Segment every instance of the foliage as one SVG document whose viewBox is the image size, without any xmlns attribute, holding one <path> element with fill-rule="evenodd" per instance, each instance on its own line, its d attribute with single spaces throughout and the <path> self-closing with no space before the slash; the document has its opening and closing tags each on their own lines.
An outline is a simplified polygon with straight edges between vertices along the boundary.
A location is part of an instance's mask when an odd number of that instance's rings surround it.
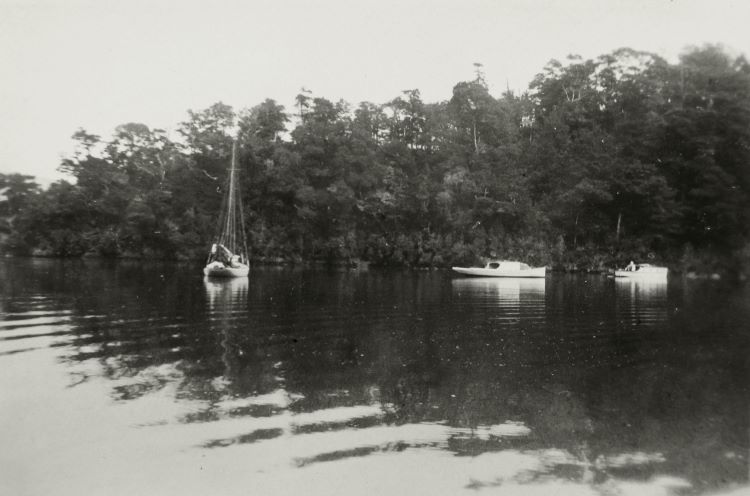
<svg viewBox="0 0 750 496">
<path fill-rule="evenodd" d="M 653 54 L 623 49 L 587 61 L 573 55 L 563 62 L 550 61 L 521 96 L 508 91 L 495 98 L 479 69 L 474 80 L 457 83 L 448 102 L 425 103 L 415 88 L 384 104 L 364 102 L 355 108 L 301 91 L 293 117 L 273 99 L 239 112 L 222 103 L 189 114 L 178 130 L 178 140 L 138 122 L 123 124 L 108 141 L 82 130 L 73 135 L 78 150 L 59 167 L 76 181 L 56 183 L 42 192 L 29 176 L 0 175 L 0 231 L 6 251 L 25 254 L 201 258 L 214 231 L 234 132 L 239 138 L 242 187 L 252 255 L 262 261 L 346 261 L 362 258 L 381 265 L 438 266 L 477 262 L 484 257 L 511 258 L 565 268 L 600 268 L 627 260 L 654 257 L 676 264 L 695 257 L 685 251 L 730 260 L 746 260 L 750 220 L 750 64 L 712 45 L 688 50 L 675 65 Z"/>
</svg>

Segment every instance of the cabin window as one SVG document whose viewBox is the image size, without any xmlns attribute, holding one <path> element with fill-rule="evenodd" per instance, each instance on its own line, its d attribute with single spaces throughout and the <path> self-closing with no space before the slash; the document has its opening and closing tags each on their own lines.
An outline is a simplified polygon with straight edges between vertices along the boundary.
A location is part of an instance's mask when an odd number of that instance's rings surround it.
<svg viewBox="0 0 750 496">
<path fill-rule="evenodd" d="M 491 269 L 498 269 L 500 265 L 499 263 L 495 262 L 491 263 L 489 263 L 488 266 Z"/>
</svg>

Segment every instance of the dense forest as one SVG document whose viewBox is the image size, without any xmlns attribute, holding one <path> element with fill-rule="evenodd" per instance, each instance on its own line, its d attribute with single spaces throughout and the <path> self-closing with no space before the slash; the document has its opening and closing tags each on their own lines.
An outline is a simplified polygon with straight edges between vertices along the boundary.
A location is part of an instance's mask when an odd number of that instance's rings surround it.
<svg viewBox="0 0 750 496">
<path fill-rule="evenodd" d="M 20 174 L 0 174 L 0 240 L 4 253 L 15 255 L 133 257 L 188 259 L 203 258 L 214 234 L 232 147 L 232 128 L 238 135 L 242 187 L 251 256 L 256 262 L 365 260 L 375 265 L 434 267 L 476 263 L 486 257 L 507 258 L 572 270 L 600 269 L 633 260 L 661 262 L 681 271 L 711 272 L 750 265 L 750 64 L 715 45 L 686 50 L 675 65 L 652 53 L 623 49 L 589 60 L 571 56 L 564 62 L 551 60 L 521 95 L 508 90 L 498 97 L 491 95 L 479 63 L 473 80 L 456 83 L 449 101 L 425 103 L 415 88 L 384 104 L 333 102 L 303 90 L 290 110 L 269 99 L 253 107 L 237 111 L 221 102 L 201 111 L 190 111 L 173 136 L 140 123 L 122 124 L 108 140 L 81 130 L 75 133 L 76 152 L 62 161 L 59 169 L 72 177 L 41 190 L 32 177 Z"/>
</svg>

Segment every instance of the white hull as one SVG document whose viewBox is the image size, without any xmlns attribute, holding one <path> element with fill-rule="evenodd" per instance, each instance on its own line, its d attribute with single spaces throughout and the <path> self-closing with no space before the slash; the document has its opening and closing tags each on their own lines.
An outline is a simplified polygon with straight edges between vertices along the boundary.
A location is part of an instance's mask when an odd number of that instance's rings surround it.
<svg viewBox="0 0 750 496">
<path fill-rule="evenodd" d="M 212 277 L 246 277 L 249 273 L 249 268 L 247 265 L 241 264 L 237 267 L 227 267 L 219 263 L 212 263 L 204 267 L 203 271 L 205 276 Z"/>
<path fill-rule="evenodd" d="M 615 270 L 615 277 L 619 278 L 644 279 L 665 279 L 668 273 L 668 269 L 664 267 L 658 267 L 647 265 L 638 268 L 637 270 Z"/>
<path fill-rule="evenodd" d="M 452 270 L 465 275 L 477 277 L 498 277 L 521 278 L 544 278 L 546 275 L 546 267 L 512 270 L 505 269 L 475 268 L 452 267 Z"/>
</svg>

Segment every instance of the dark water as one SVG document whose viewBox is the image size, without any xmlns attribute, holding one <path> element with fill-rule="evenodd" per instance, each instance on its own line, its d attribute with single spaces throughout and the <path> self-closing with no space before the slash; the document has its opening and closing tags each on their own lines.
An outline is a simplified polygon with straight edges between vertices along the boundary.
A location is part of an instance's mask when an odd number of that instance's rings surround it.
<svg viewBox="0 0 750 496">
<path fill-rule="evenodd" d="M 249 281 L 204 282 L 198 267 L 88 261 L 4 260 L 0 270 L 0 494 L 315 494 L 564 494 L 579 495 L 744 494 L 748 491 L 750 290 L 716 282 L 670 279 L 669 284 L 622 282 L 599 276 L 548 275 L 546 281 L 456 278 L 446 272 L 347 272 L 257 268 Z"/>
</svg>

